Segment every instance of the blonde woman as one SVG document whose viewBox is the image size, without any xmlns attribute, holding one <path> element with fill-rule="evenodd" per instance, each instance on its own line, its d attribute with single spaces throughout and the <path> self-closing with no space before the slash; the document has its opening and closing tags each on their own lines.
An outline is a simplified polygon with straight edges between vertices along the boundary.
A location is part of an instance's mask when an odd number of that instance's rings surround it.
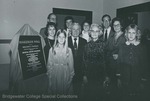
<svg viewBox="0 0 150 101">
<path fill-rule="evenodd" d="M 124 98 L 133 97 L 138 99 L 135 101 L 139 100 L 140 95 L 139 95 L 141 92 L 141 86 L 142 82 L 146 81 L 146 76 L 147 60 L 148 62 L 146 51 L 144 46 L 140 43 L 139 39 L 141 34 L 139 29 L 137 25 L 133 24 L 131 24 L 126 28 L 126 32 L 125 35 L 127 39 L 127 40 L 121 47 L 119 51 L 118 58 L 119 65 L 118 67 L 118 71 L 117 75 L 119 76 L 119 80 L 118 84 L 121 86 L 122 86 L 124 94 Z M 125 101 L 127 101 L 126 99 Z"/>
<path fill-rule="evenodd" d="M 47 66 L 47 72 L 49 79 L 49 88 L 48 90 L 50 94 L 72 94 L 72 79 L 74 75 L 74 69 L 73 65 L 74 65 L 72 52 L 70 48 L 68 48 L 68 37 L 66 31 L 62 30 L 58 30 L 56 34 L 54 46 L 50 49 L 49 54 Z"/>
</svg>

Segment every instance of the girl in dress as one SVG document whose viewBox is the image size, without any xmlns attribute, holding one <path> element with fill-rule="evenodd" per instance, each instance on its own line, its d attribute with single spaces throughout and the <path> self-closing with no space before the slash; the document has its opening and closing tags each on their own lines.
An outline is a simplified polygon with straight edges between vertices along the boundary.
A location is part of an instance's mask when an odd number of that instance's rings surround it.
<svg viewBox="0 0 150 101">
<path fill-rule="evenodd" d="M 62 30 L 58 30 L 58 32 L 56 34 L 54 46 L 50 49 L 49 54 L 47 66 L 47 73 L 49 80 L 49 90 L 48 88 L 49 93 L 54 94 L 71 94 L 72 92 L 72 79 L 74 75 L 73 58 L 72 52 L 70 48 L 68 48 L 68 37 L 66 31 Z"/>
<path fill-rule="evenodd" d="M 122 86 L 124 94 L 124 100 L 127 101 L 140 101 L 138 100 L 142 101 L 142 100 L 138 98 L 141 96 L 137 96 L 140 94 L 141 89 L 142 85 L 141 87 L 142 82 L 146 80 L 146 76 L 147 60 L 145 47 L 140 43 L 139 39 L 141 34 L 140 35 L 140 31 L 137 26 L 138 25 L 132 24 L 126 28 L 126 32 L 125 35 L 127 39 L 127 41 L 123 44 L 119 50 L 118 59 L 119 64 L 117 76 L 118 75 L 119 77 L 120 75 L 118 84 Z M 126 99 L 128 98 L 132 98 L 130 97 L 135 98 L 133 97 L 137 98 L 136 100 L 130 99 Z"/>
</svg>

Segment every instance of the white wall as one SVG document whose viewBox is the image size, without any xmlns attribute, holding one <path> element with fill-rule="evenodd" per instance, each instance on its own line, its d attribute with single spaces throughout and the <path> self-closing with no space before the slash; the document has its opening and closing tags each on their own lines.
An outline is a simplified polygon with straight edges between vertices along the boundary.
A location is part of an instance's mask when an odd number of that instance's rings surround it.
<svg viewBox="0 0 150 101">
<path fill-rule="evenodd" d="M 24 24 L 27 23 L 34 29 L 39 32 L 40 28 L 44 27 L 46 24 L 47 15 L 52 12 L 52 8 L 60 8 L 71 9 L 82 10 L 93 11 L 93 22 L 96 23 L 100 23 L 100 18 L 103 14 L 103 0 L 0 0 L 0 39 L 11 39 Z M 9 49 L 4 43 L 4 45 L 0 45 L 0 64 L 9 63 L 9 60 L 8 55 L 6 50 L 10 50 Z"/>
<path fill-rule="evenodd" d="M 39 31 L 42 26 L 43 28 L 46 24 L 46 19 L 48 14 L 52 12 L 52 8 L 64 8 L 69 9 L 86 10 L 93 11 L 93 21 L 95 22 L 102 16 L 103 12 L 103 0 L 64 0 L 0 0 L 0 38 L 12 38 L 15 33 L 26 23 L 28 23 L 37 31 Z"/>
<path fill-rule="evenodd" d="M 150 0 L 103 0 L 104 5 L 103 6 L 103 13 L 105 14 L 109 14 L 112 18 L 116 17 L 116 10 L 119 8 L 121 8 L 134 5 L 143 3 L 148 2 L 150 1 Z"/>
</svg>

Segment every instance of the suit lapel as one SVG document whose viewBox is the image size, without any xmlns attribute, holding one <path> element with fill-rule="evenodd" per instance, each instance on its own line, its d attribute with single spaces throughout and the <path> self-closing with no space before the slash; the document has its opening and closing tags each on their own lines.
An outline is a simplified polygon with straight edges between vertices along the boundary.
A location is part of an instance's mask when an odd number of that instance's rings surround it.
<svg viewBox="0 0 150 101">
<path fill-rule="evenodd" d="M 113 30 L 112 32 L 112 27 L 109 34 L 109 38 L 113 36 L 114 34 Z"/>
<path fill-rule="evenodd" d="M 80 48 L 81 50 L 81 38 L 79 36 L 78 48 L 78 53 Z"/>
<path fill-rule="evenodd" d="M 71 49 L 73 49 L 73 45 L 72 38 L 70 36 L 68 40 L 69 40 L 69 43 L 68 43 Z"/>
</svg>

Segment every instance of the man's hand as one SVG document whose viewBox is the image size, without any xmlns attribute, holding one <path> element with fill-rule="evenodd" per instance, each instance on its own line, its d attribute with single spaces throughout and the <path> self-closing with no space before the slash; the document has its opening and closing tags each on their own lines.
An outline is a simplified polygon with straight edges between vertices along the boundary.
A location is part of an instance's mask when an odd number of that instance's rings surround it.
<svg viewBox="0 0 150 101">
<path fill-rule="evenodd" d="M 119 79 L 118 78 L 117 83 L 118 88 L 121 88 L 122 84 L 121 85 L 121 80 Z"/>
<path fill-rule="evenodd" d="M 85 76 L 83 76 L 83 82 L 84 84 L 88 83 L 87 77 Z"/>
</svg>

